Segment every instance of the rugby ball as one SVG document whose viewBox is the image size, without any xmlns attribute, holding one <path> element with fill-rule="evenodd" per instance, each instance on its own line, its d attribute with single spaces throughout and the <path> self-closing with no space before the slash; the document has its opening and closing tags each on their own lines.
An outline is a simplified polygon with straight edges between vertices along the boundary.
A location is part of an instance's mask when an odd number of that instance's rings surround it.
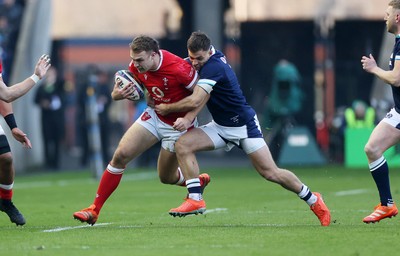
<svg viewBox="0 0 400 256">
<path fill-rule="evenodd" d="M 145 96 L 144 90 L 144 86 L 141 84 L 135 79 L 133 74 L 128 70 L 121 70 L 117 71 L 114 77 L 116 82 L 120 88 L 124 88 L 127 84 L 133 83 L 133 87 L 132 92 L 129 98 L 128 99 L 133 101 L 137 101 L 144 98 Z"/>
</svg>

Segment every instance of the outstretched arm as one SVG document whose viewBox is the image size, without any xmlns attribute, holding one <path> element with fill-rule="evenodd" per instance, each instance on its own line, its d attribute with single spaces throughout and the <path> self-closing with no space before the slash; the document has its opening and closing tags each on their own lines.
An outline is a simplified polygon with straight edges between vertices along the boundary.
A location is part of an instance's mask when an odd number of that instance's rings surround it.
<svg viewBox="0 0 400 256">
<path fill-rule="evenodd" d="M 378 67 L 376 62 L 371 53 L 369 56 L 363 56 L 361 60 L 362 66 L 364 70 L 370 73 L 375 75 L 386 83 L 396 87 L 400 87 L 400 61 L 395 61 L 394 67 L 393 70 L 383 70 L 382 68 Z"/>
<path fill-rule="evenodd" d="M 35 67 L 34 74 L 30 77 L 21 82 L 8 87 L 7 87 L 0 75 L 0 100 L 7 102 L 11 102 L 22 96 L 28 92 L 40 79 L 42 79 L 51 65 L 50 62 L 50 57 L 47 55 L 42 55 L 39 59 Z"/>
</svg>

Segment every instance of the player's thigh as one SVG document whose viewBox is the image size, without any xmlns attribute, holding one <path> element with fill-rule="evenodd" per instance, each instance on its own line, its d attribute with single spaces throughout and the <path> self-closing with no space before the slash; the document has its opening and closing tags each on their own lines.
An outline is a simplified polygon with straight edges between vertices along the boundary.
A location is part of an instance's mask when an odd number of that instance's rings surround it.
<svg viewBox="0 0 400 256">
<path fill-rule="evenodd" d="M 195 128 L 190 130 L 181 136 L 178 140 L 175 145 L 175 149 L 178 154 L 183 153 L 188 151 L 193 152 L 209 150 L 213 150 L 215 147 L 214 143 L 210 136 L 203 130 L 200 128 Z M 218 138 L 219 140 L 223 140 L 219 137 Z M 217 136 L 213 136 L 216 137 L 217 139 Z"/>
<path fill-rule="evenodd" d="M 257 150 L 249 154 L 248 155 L 249 158 L 253 165 L 260 174 L 271 171 L 276 170 L 278 168 L 273 158 L 267 145 L 263 146 Z"/>
<path fill-rule="evenodd" d="M 383 152 L 385 151 L 392 146 L 398 143 L 400 139 L 400 130 L 385 122 L 381 121 L 374 129 L 370 136 L 370 137 L 367 143 L 366 148 L 372 149 L 375 151 Z"/>
<path fill-rule="evenodd" d="M 129 161 L 136 157 L 142 153 L 147 150 L 153 145 L 158 142 L 158 139 L 149 131 L 144 127 L 138 123 L 134 123 L 125 133 L 121 139 L 114 155 L 113 160 L 116 158 L 121 158 Z"/>
</svg>

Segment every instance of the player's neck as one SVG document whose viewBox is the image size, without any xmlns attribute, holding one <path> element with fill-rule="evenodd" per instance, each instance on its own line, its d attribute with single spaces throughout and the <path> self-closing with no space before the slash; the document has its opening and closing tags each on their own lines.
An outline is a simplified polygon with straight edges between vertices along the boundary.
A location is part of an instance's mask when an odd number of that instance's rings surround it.
<svg viewBox="0 0 400 256">
<path fill-rule="evenodd" d="M 161 58 L 159 54 L 156 54 L 154 57 L 153 62 L 154 62 L 153 67 L 148 71 L 157 71 L 160 65 Z"/>
</svg>

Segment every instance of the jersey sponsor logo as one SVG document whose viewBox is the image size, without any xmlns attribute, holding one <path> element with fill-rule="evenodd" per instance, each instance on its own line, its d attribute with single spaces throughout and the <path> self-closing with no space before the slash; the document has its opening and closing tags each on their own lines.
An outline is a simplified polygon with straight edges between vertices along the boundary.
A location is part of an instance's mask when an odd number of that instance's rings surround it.
<svg viewBox="0 0 400 256">
<path fill-rule="evenodd" d="M 227 62 L 225 58 L 226 57 L 220 57 L 220 60 L 225 64 L 227 64 Z"/>
<path fill-rule="evenodd" d="M 151 90 L 154 95 L 158 98 L 160 99 L 164 97 L 165 95 L 164 93 L 160 88 L 156 87 L 152 87 Z"/>
<path fill-rule="evenodd" d="M 171 101 L 171 98 L 164 98 L 165 94 L 160 88 L 156 87 L 152 87 L 151 89 L 152 93 L 157 97 L 153 99 L 156 101 L 163 102 L 163 103 L 167 103 Z M 168 89 L 167 87 L 166 89 Z"/>
<path fill-rule="evenodd" d="M 142 122 L 143 121 L 146 121 L 150 119 L 152 117 L 150 115 L 147 111 L 143 113 L 141 117 Z"/>
<path fill-rule="evenodd" d="M 235 116 L 230 118 L 230 120 L 234 123 L 239 123 L 239 115 L 237 115 Z"/>
</svg>

